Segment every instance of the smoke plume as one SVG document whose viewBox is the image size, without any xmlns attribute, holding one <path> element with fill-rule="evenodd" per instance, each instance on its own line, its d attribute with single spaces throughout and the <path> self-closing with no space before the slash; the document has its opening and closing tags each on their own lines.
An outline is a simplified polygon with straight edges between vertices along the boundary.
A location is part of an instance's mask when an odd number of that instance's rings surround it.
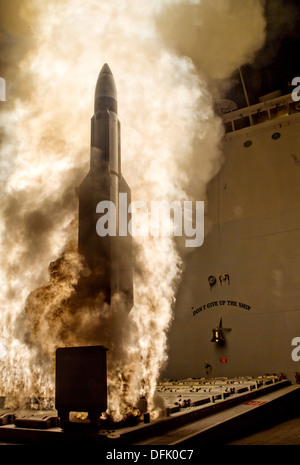
<svg viewBox="0 0 300 465">
<path fill-rule="evenodd" d="M 235 70 L 242 65 L 253 61 L 256 53 L 264 43 L 265 37 L 265 23 L 263 3 L 256 0 L 246 0 L 242 2 L 234 0 L 223 0 L 212 2 L 208 0 L 180 2 L 166 6 L 157 19 L 158 28 L 167 46 L 180 55 L 191 58 L 199 74 L 205 78 L 206 82 L 227 80 Z"/>
<path fill-rule="evenodd" d="M 206 186 L 219 169 L 222 162 L 220 143 L 223 132 L 221 122 L 214 113 L 212 91 L 216 92 L 238 67 L 253 60 L 255 53 L 263 43 L 265 23 L 262 3 L 258 0 L 178 1 L 90 0 L 86 2 L 79 0 L 14 0 L 1 2 L 2 47 L 1 72 L 7 83 L 7 98 L 1 109 L 1 245 L 0 295 L 2 358 L 0 367 L 3 393 L 7 395 L 53 395 L 53 359 L 56 346 L 101 343 L 108 347 L 109 410 L 114 419 L 119 420 L 132 412 L 140 395 L 146 396 L 150 410 L 155 410 L 154 393 L 161 368 L 167 361 L 167 333 L 171 323 L 177 285 L 184 267 L 184 252 L 171 237 L 144 237 L 135 239 L 135 256 L 134 307 L 128 317 L 123 309 L 121 296 L 115 295 L 110 308 L 101 300 L 78 302 L 76 287 L 83 266 L 77 252 L 77 187 L 88 172 L 90 125 L 95 84 L 102 64 L 108 62 L 116 79 L 122 135 L 122 166 L 124 176 L 131 187 L 133 200 L 205 200 Z"/>
</svg>

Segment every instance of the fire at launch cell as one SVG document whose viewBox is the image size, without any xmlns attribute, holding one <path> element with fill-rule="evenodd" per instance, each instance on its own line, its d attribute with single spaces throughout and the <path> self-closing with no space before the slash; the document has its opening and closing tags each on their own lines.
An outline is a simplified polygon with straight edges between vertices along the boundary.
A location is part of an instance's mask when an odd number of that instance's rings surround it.
<svg viewBox="0 0 300 465">
<path fill-rule="evenodd" d="M 122 237 L 118 235 L 119 201 L 119 193 L 127 193 L 127 208 L 131 201 L 131 192 L 121 172 L 121 148 L 120 125 L 117 113 L 117 94 L 114 78 L 108 65 L 104 64 L 99 75 L 95 91 L 94 114 L 91 120 L 91 139 L 90 170 L 80 186 L 79 191 L 79 242 L 78 246 L 79 252 L 85 259 L 85 268 L 81 282 L 82 286 L 92 298 L 102 293 L 106 302 L 110 304 L 113 294 L 118 293 L 122 295 L 129 311 L 133 304 L 133 275 L 132 252 L 132 239 L 129 233 Z M 116 208 L 116 217 L 117 223 L 116 236 L 108 235 L 102 237 L 97 234 L 96 225 L 100 215 L 96 210 L 98 203 L 104 201 L 112 201 Z"/>
</svg>

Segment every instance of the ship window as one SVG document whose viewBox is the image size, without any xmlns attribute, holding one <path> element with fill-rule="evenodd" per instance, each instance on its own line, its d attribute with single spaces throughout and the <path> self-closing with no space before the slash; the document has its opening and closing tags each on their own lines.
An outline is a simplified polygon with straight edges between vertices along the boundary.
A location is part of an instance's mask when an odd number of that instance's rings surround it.
<svg viewBox="0 0 300 465">
<path fill-rule="evenodd" d="M 272 139 L 275 140 L 279 139 L 281 136 L 282 135 L 278 132 L 276 132 L 272 134 Z"/>
<path fill-rule="evenodd" d="M 225 133 L 228 133 L 233 131 L 232 124 L 229 122 L 224 124 L 225 129 Z"/>
<path fill-rule="evenodd" d="M 243 147 L 250 147 L 252 145 L 252 141 L 250 140 L 246 140 L 243 145 L 245 146 Z"/>
</svg>

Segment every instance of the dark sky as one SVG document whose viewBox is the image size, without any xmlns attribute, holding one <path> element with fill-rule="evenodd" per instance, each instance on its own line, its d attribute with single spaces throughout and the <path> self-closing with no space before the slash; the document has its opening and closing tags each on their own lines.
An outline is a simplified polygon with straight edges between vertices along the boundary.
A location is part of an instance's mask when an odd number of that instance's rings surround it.
<svg viewBox="0 0 300 465">
<path fill-rule="evenodd" d="M 294 76 L 300 76 L 300 2 L 295 0 L 267 0 L 265 10 L 267 20 L 266 37 L 266 41 L 264 47 L 259 51 L 253 64 L 241 67 L 249 99 L 250 104 L 256 104 L 260 96 L 276 90 L 281 89 L 284 94 L 291 92 L 292 88 L 288 86 Z M 235 101 L 240 108 L 246 105 L 246 104 L 238 72 L 235 77 L 237 78 L 237 84 L 228 93 L 226 97 Z"/>
</svg>

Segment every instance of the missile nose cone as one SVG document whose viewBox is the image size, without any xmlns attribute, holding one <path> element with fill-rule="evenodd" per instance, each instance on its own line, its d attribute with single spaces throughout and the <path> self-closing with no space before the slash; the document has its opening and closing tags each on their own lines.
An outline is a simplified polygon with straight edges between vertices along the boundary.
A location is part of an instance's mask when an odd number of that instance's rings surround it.
<svg viewBox="0 0 300 465">
<path fill-rule="evenodd" d="M 100 72 L 96 86 L 95 93 L 95 113 L 102 110 L 108 109 L 112 111 L 117 112 L 117 92 L 115 83 L 113 75 L 110 68 L 106 62 L 102 68 Z"/>
<path fill-rule="evenodd" d="M 113 75 L 112 74 L 111 70 L 108 64 L 106 63 L 105 63 L 102 68 L 100 72 L 100 74 L 109 74 Z"/>
</svg>

